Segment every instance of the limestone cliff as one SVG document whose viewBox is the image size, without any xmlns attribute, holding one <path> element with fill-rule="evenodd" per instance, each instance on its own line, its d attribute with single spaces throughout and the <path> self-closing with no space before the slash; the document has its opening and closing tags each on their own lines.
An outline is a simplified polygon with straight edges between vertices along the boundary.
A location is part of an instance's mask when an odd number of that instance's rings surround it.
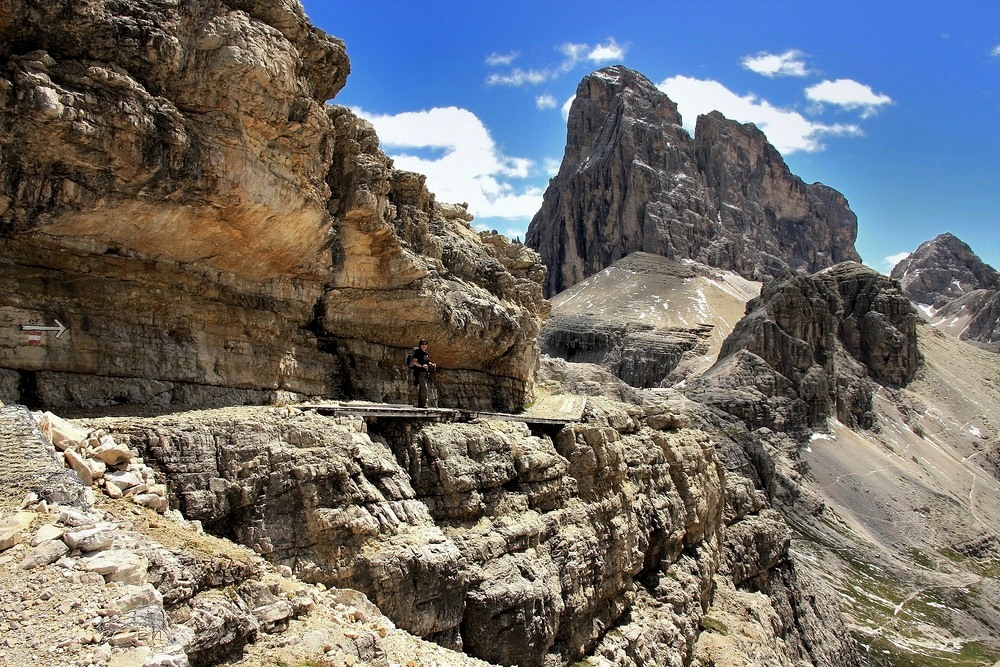
<svg viewBox="0 0 1000 667">
<path fill-rule="evenodd" d="M 808 185 L 791 173 L 779 154 L 755 126 L 735 123 L 714 112 L 698 119 L 694 139 L 684 130 L 675 104 L 642 75 L 616 65 L 583 78 L 569 113 L 566 150 L 558 175 L 550 182 L 541 207 L 529 226 L 525 243 L 538 250 L 549 270 L 545 285 L 547 295 L 554 295 L 631 253 L 642 251 L 674 258 L 688 258 L 713 267 L 732 270 L 749 279 L 762 281 L 786 269 L 812 272 L 842 261 L 861 261 L 854 248 L 858 222 L 843 196 L 822 184 Z"/>
<path fill-rule="evenodd" d="M 945 233 L 921 245 L 892 269 L 891 278 L 899 280 L 905 294 L 925 311 L 935 326 L 944 328 L 960 338 L 996 351 L 1000 349 L 1000 273 L 980 259 L 967 244 L 951 234 Z"/>
<path fill-rule="evenodd" d="M 419 175 L 397 171 L 381 151 L 372 128 L 345 109 L 324 104 L 343 87 L 350 68 L 343 43 L 311 26 L 297 1 L 73 2 L 56 5 L 4 0 L 0 4 L 0 307 L 0 396 L 34 405 L 67 406 L 269 401 L 283 394 L 409 401 L 407 378 L 401 359 L 419 336 L 430 337 L 437 362 L 450 370 L 439 377 L 442 398 L 473 407 L 514 409 L 524 403 L 538 356 L 534 341 L 546 308 L 538 285 L 544 272 L 532 251 L 472 230 L 465 209 L 437 203 Z M 56 319 L 70 330 L 32 341 L 20 325 L 52 325 Z"/>
</svg>

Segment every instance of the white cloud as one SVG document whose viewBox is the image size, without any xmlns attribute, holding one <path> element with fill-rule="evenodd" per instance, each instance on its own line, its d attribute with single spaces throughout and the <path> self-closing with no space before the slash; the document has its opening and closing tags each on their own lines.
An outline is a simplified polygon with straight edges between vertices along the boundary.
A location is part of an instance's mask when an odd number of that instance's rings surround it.
<svg viewBox="0 0 1000 667">
<path fill-rule="evenodd" d="M 884 264 L 890 271 L 897 264 L 904 259 L 905 259 L 912 253 L 906 252 L 903 252 L 888 256 L 884 258 Z"/>
<path fill-rule="evenodd" d="M 555 108 L 558 104 L 555 98 L 550 94 L 547 93 L 537 96 L 535 101 L 537 109 L 550 109 Z"/>
<path fill-rule="evenodd" d="M 762 52 L 752 56 L 743 57 L 742 64 L 744 68 L 767 77 L 785 76 L 802 77 L 808 75 L 809 71 L 804 60 L 805 54 L 797 50 L 789 50 L 781 54 L 773 54 Z"/>
<path fill-rule="evenodd" d="M 624 60 L 627 48 L 617 43 L 613 38 L 609 38 L 606 43 L 597 45 L 590 50 L 586 57 L 590 61 L 596 63 L 600 63 L 612 61 L 619 61 Z"/>
<path fill-rule="evenodd" d="M 575 99 L 575 95 L 576 94 L 572 95 L 566 100 L 561 108 L 562 115 L 564 120 L 568 120 L 569 112 L 573 102 Z"/>
<path fill-rule="evenodd" d="M 508 66 L 521 55 L 519 51 L 513 51 L 505 54 L 492 53 L 485 59 L 485 63 L 490 66 Z"/>
<path fill-rule="evenodd" d="M 448 107 L 390 115 L 377 115 L 355 108 L 355 113 L 373 124 L 380 139 L 383 150 L 392 157 L 397 168 L 426 175 L 428 188 L 442 202 L 467 202 L 470 213 L 477 217 L 530 218 L 540 208 L 543 194 L 539 188 L 516 184 L 516 180 L 530 177 L 534 167 L 532 159 L 506 157 L 499 150 L 482 121 L 470 111 L 454 107 Z M 441 153 L 440 157 L 426 157 L 416 153 Z"/>
<path fill-rule="evenodd" d="M 869 117 L 879 111 L 882 106 L 892 104 L 892 99 L 887 95 L 875 93 L 869 86 L 847 79 L 838 79 L 834 81 L 827 80 L 809 87 L 805 91 L 806 97 L 813 102 L 834 104 L 850 110 L 861 109 L 863 119 Z"/>
<path fill-rule="evenodd" d="M 730 119 L 745 123 L 753 123 L 766 134 L 769 141 L 783 156 L 798 151 L 814 152 L 824 149 L 820 139 L 826 136 L 857 136 L 863 133 L 857 125 L 828 125 L 810 120 L 796 111 L 778 108 L 754 95 L 738 95 L 715 81 L 698 79 L 677 75 L 661 82 L 656 86 L 677 103 L 686 129 L 693 134 L 697 116 L 717 110 Z"/>
<path fill-rule="evenodd" d="M 557 48 L 565 57 L 563 64 L 559 67 L 571 67 L 585 58 L 591 47 L 586 44 L 568 43 L 564 43 Z"/>
<path fill-rule="evenodd" d="M 506 73 L 491 73 L 487 78 L 486 82 L 490 85 L 504 85 L 518 87 L 526 85 L 538 85 L 546 82 L 554 78 L 551 72 L 546 70 L 523 70 L 518 68 Z"/>
<path fill-rule="evenodd" d="M 623 61 L 627 50 L 626 46 L 618 44 L 614 38 L 608 38 L 604 43 L 593 45 L 581 43 L 564 43 L 557 48 L 564 58 L 558 64 L 542 69 L 526 69 L 516 68 L 507 72 L 495 72 L 488 75 L 486 81 L 488 85 L 504 85 L 517 87 L 541 84 L 558 78 L 570 72 L 583 62 L 598 63 L 613 61 Z M 510 64 L 500 61 L 490 62 L 491 56 L 487 60 L 487 64 L 494 65 Z"/>
<path fill-rule="evenodd" d="M 991 51 L 991 55 L 993 56 L 1000 57 L 1000 45 L 996 45 Z"/>
</svg>

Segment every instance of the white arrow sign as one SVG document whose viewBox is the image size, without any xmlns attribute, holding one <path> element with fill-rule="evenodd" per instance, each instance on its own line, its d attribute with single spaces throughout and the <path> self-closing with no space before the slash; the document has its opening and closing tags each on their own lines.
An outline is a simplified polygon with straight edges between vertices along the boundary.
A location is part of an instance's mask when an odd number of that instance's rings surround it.
<svg viewBox="0 0 1000 667">
<path fill-rule="evenodd" d="M 59 339 L 68 328 L 57 319 L 54 320 L 56 326 L 30 325 L 21 325 L 20 327 L 22 331 L 57 331 L 55 338 Z"/>
</svg>

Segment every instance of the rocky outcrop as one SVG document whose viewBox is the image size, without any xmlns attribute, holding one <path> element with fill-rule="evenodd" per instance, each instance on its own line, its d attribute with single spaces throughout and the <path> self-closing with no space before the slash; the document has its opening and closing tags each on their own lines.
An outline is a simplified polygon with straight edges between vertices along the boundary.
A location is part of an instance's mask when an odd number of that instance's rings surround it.
<svg viewBox="0 0 1000 667">
<path fill-rule="evenodd" d="M 523 423 L 482 420 L 462 424 L 322 417 L 312 412 L 243 408 L 135 419 L 104 419 L 79 422 L 137 450 L 169 480 L 172 504 L 213 532 L 244 544 L 308 582 L 361 590 L 402 629 L 495 663 L 528 665 L 569 664 L 590 654 L 624 666 L 688 664 L 707 625 L 701 622 L 716 601 L 774 580 L 774 586 L 797 599 L 814 593 L 808 585 L 786 589 L 771 574 L 788 567 L 788 530 L 746 479 L 723 474 L 713 443 L 703 432 L 686 428 L 682 397 L 640 407 L 592 397 L 583 419 L 549 435 L 530 432 Z M 852 649 L 828 644 L 826 649 L 847 660 L 811 659 L 804 653 L 763 651 L 779 666 L 804 658 L 817 665 L 852 664 Z M 776 626 L 765 620 L 770 636 L 801 644 L 799 629 L 787 618 Z M 755 603 L 765 618 L 777 613 L 763 595 Z M 836 613 L 826 606 L 822 617 L 836 624 Z"/>
<path fill-rule="evenodd" d="M 893 268 L 890 276 L 899 281 L 905 294 L 923 308 L 935 326 L 944 328 L 963 340 L 979 344 L 994 350 L 1000 350 L 1000 273 L 981 260 L 970 247 L 952 234 L 945 233 L 923 244 Z"/>
<path fill-rule="evenodd" d="M 715 569 L 723 484 L 708 443 L 697 434 L 640 434 L 634 417 L 618 410 L 592 416 L 598 423 L 569 427 L 554 440 L 533 436 L 522 426 L 497 423 L 385 426 L 376 436 L 359 419 L 337 424 L 311 413 L 256 423 L 221 415 L 204 419 L 194 431 L 170 419 L 100 424 L 156 461 L 169 478 L 184 514 L 290 568 L 305 580 L 362 590 L 396 623 L 414 633 L 501 664 L 541 665 L 548 654 L 569 660 L 584 656 L 628 608 L 636 577 L 649 568 L 659 571 L 689 552 L 707 573 Z M 689 607 L 710 594 L 711 580 L 703 577 L 695 588 L 677 592 Z"/>
<path fill-rule="evenodd" d="M 546 309 L 539 284 L 544 271 L 533 252 L 495 235 L 474 233 L 464 208 L 437 203 L 420 176 L 394 170 L 370 125 L 344 109 L 324 104 L 344 86 L 350 66 L 342 43 L 309 25 L 299 2 L 214 1 L 191 4 L 105 1 L 52 6 L 14 0 L 0 1 L 0 263 L 0 387 L 4 398 L 44 407 L 267 402 L 291 395 L 408 401 L 410 388 L 401 358 L 420 336 L 429 337 L 438 364 L 455 370 L 440 375 L 441 399 L 474 407 L 514 409 L 525 403 L 538 354 L 534 341 Z M 31 338 L 18 325 L 52 325 L 56 319 L 69 331 Z"/>
<path fill-rule="evenodd" d="M 716 404 L 750 424 L 785 432 L 824 428 L 830 417 L 852 426 L 871 427 L 875 422 L 872 401 L 875 385 L 904 386 L 917 374 L 921 359 L 916 340 L 917 313 L 895 283 L 872 270 L 854 263 L 845 263 L 809 276 L 785 275 L 766 284 L 760 296 L 747 304 L 747 314 L 723 345 L 717 364 L 694 383 L 688 395 L 709 404 Z"/>
<path fill-rule="evenodd" d="M 669 386 L 706 369 L 717 354 L 723 341 L 743 313 L 745 302 L 759 294 L 760 284 L 740 278 L 736 274 L 693 263 L 637 251 L 552 298 L 552 311 L 538 340 L 543 353 L 572 362 L 598 364 L 633 387 Z"/>
<path fill-rule="evenodd" d="M 43 655 L 46 665 L 143 665 L 147 667 L 191 667 L 228 663 L 235 657 L 250 667 L 280 664 L 400 664 L 412 659 L 454 667 L 483 667 L 486 663 L 420 640 L 398 628 L 358 591 L 330 589 L 300 581 L 286 568 L 275 568 L 248 549 L 205 533 L 197 522 L 187 521 L 174 511 L 156 513 L 126 498 L 97 493 L 53 455 L 60 444 L 86 446 L 75 436 L 89 433 L 48 414 L 39 423 L 23 406 L 0 406 L 0 462 L 6 473 L 0 489 L 0 604 L 5 612 L 0 617 L 0 654 L 7 665 L 29 665 Z"/>
<path fill-rule="evenodd" d="M 747 279 L 762 281 L 786 270 L 813 272 L 843 261 L 861 261 L 854 248 L 858 222 L 843 196 L 822 184 L 807 185 L 792 174 L 778 153 L 755 126 L 735 123 L 714 112 L 698 119 L 694 140 L 682 127 L 676 105 L 641 74 L 616 66 L 600 70 L 582 79 L 569 114 L 566 151 L 560 170 L 545 193 L 542 207 L 527 230 L 526 244 L 538 250 L 549 271 L 545 286 L 547 296 L 556 294 L 631 253 L 642 251 L 673 258 L 689 258 L 710 266 L 735 271 Z"/>
</svg>

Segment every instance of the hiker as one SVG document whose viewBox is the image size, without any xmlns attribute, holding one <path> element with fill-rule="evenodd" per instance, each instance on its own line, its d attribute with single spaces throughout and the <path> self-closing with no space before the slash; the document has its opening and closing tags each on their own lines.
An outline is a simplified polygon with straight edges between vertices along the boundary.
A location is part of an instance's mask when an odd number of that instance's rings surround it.
<svg viewBox="0 0 1000 667">
<path fill-rule="evenodd" d="M 418 389 L 418 407 L 423 408 L 427 407 L 428 384 L 432 381 L 431 373 L 436 369 L 436 365 L 431 361 L 430 356 L 427 350 L 428 342 L 426 339 L 420 339 L 416 348 L 412 351 L 411 355 L 410 366 L 413 372 L 413 383 Z"/>
</svg>

